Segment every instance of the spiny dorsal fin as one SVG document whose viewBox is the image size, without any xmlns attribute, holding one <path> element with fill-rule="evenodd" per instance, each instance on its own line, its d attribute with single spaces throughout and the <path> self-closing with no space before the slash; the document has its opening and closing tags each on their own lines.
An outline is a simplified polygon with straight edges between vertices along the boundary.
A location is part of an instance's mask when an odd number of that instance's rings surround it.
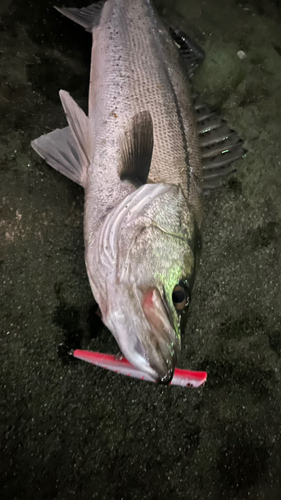
<svg viewBox="0 0 281 500">
<path fill-rule="evenodd" d="M 123 180 L 128 180 L 137 187 L 146 183 L 149 173 L 153 150 L 153 124 L 151 115 L 149 111 L 144 111 L 135 115 L 129 130 L 125 132 L 125 136 L 123 139 L 121 161 L 121 166 L 119 171 L 120 179 Z"/>
<path fill-rule="evenodd" d="M 205 103 L 199 95 L 195 92 L 193 97 L 193 101 L 195 112 L 195 116 L 197 120 L 197 127 L 199 135 L 199 142 L 201 147 L 203 174 L 203 189 L 205 194 L 208 194 L 210 190 L 223 185 L 223 178 L 236 171 L 232 163 L 246 155 L 246 150 L 243 146 L 243 142 L 239 137 L 236 132 L 229 128 L 226 122 Z"/>
<path fill-rule="evenodd" d="M 96 3 L 84 8 L 79 9 L 75 8 L 59 8 L 55 6 L 53 7 L 62 14 L 78 24 L 85 28 L 85 30 L 91 32 L 94 26 L 98 26 L 102 9 L 106 0 L 101 0 Z"/>
<path fill-rule="evenodd" d="M 194 71 L 201 65 L 205 58 L 205 53 L 203 49 L 192 39 L 185 33 L 179 29 L 174 29 L 170 26 L 170 33 L 179 50 L 182 57 L 183 58 L 187 68 L 189 79 L 193 76 Z"/>
</svg>

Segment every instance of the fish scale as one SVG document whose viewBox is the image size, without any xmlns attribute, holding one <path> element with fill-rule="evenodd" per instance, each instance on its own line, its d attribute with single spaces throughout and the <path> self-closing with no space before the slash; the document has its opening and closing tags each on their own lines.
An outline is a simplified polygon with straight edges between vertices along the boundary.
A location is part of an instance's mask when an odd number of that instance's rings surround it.
<svg viewBox="0 0 281 500">
<path fill-rule="evenodd" d="M 106 201 L 102 199 L 106 190 L 99 188 L 105 184 L 108 190 L 111 183 L 115 186 L 115 196 L 118 196 L 116 189 L 116 169 L 120 156 L 119 144 L 127 125 L 135 114 L 144 110 L 149 110 L 152 116 L 154 131 L 154 146 L 149 178 L 149 182 L 161 182 L 181 184 L 185 191 L 188 184 L 189 167 L 199 171 L 199 145 L 197 135 L 192 135 L 192 150 L 189 150 L 189 162 L 188 166 L 184 145 L 191 142 L 189 136 L 196 127 L 191 101 L 187 88 L 186 72 L 181 61 L 176 47 L 168 33 L 163 30 L 162 23 L 148 2 L 118 0 L 106 3 L 101 18 L 99 28 L 93 35 L 92 72 L 95 78 L 91 92 L 94 97 L 89 108 L 89 117 L 94 123 L 97 113 L 101 114 L 94 127 L 95 143 L 95 151 L 93 159 L 93 172 L 95 178 L 88 187 L 86 197 L 94 196 L 98 201 L 97 206 L 105 206 Z M 190 199 L 197 196 L 197 192 L 190 192 Z M 100 55 L 103 54 L 103 62 L 99 65 Z M 174 70 L 174 60 L 180 61 Z M 108 163 L 105 170 L 104 157 Z M 101 127 L 101 119 L 106 123 Z M 94 82 L 104 82 L 99 85 Z M 122 99 L 116 99 L 119 94 Z M 98 214 L 93 218 L 98 219 Z"/>
</svg>

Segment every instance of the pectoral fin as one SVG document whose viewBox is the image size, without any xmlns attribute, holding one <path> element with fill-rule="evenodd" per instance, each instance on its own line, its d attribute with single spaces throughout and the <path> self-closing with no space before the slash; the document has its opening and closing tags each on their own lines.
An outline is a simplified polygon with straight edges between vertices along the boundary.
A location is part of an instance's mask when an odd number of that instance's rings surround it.
<svg viewBox="0 0 281 500">
<path fill-rule="evenodd" d="M 135 115 L 129 128 L 122 139 L 122 146 L 121 163 L 119 171 L 120 179 L 129 181 L 137 187 L 146 184 L 151 164 L 153 149 L 153 124 L 151 114 L 146 110 Z"/>
</svg>

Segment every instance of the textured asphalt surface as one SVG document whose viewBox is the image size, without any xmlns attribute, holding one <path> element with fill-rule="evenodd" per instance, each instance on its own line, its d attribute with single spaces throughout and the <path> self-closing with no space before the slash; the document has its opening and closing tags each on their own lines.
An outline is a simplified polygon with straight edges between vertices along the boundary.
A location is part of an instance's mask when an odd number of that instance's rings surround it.
<svg viewBox="0 0 281 500">
<path fill-rule="evenodd" d="M 281 331 L 280 262 L 281 228 L 281 60 L 280 5 L 264 1 L 204 0 L 158 0 L 159 11 L 194 37 L 205 49 L 207 58 L 195 79 L 196 87 L 242 137 L 248 150 L 248 157 L 236 163 L 237 173 L 227 181 L 226 186 L 206 200 L 202 261 L 193 296 L 191 312 L 183 341 L 182 367 L 208 370 L 208 381 L 204 388 L 197 390 L 158 386 L 129 379 L 65 357 L 57 348 L 60 343 L 113 353 L 118 351 L 115 341 L 98 319 L 85 270 L 83 252 L 83 190 L 45 165 L 30 148 L 30 140 L 66 124 L 58 94 L 60 87 L 66 90 L 86 110 L 91 36 L 52 9 L 53 1 L 2 0 L 0 7 L 0 326 L 1 331 L 0 368 L 1 385 L 0 412 L 0 496 L 2 500 L 47 499 L 163 500 L 279 500 L 281 496 Z M 81 7 L 88 4 L 80 0 L 64 5 Z"/>
</svg>

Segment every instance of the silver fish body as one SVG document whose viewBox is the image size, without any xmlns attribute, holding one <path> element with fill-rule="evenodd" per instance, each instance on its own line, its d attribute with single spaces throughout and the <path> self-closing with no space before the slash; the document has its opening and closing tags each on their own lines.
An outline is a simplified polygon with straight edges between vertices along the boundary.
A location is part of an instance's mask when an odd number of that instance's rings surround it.
<svg viewBox="0 0 281 500">
<path fill-rule="evenodd" d="M 148 181 L 156 183 L 169 183 L 181 186 L 191 206 L 198 212 L 197 217 L 201 216 L 201 204 L 200 191 L 202 180 L 202 169 L 197 129 L 186 70 L 178 50 L 170 35 L 157 15 L 149 0 L 107 0 L 102 11 L 99 26 L 93 29 L 93 38 L 89 101 L 89 114 L 94 142 L 92 162 L 88 174 L 86 194 L 86 206 L 93 196 L 97 210 L 93 217 L 97 224 L 107 210 L 117 204 L 124 196 L 124 186 L 120 183 L 119 168 L 121 161 L 121 147 L 124 135 L 135 115 L 143 111 L 149 111 L 152 115 L 154 143 L 153 152 Z"/>
<path fill-rule="evenodd" d="M 169 33 L 148 0 L 107 0 L 96 16 L 98 7 L 94 5 L 84 9 L 58 9 L 64 14 L 82 24 L 93 36 L 88 119 L 65 91 L 60 94 L 70 127 L 43 136 L 32 143 L 33 147 L 48 163 L 85 187 L 85 208 L 84 225 L 86 266 L 93 294 L 101 310 L 103 321 L 115 337 L 123 354 L 134 365 L 154 378 L 166 382 L 172 378 L 181 347 L 180 330 L 180 313 L 188 307 L 189 294 L 193 284 L 198 258 L 202 210 L 202 187 L 203 177 L 198 136 L 187 73 L 177 48 Z M 66 165 L 60 165 L 68 147 L 71 158 Z M 54 150 L 60 152 L 55 159 Z M 137 169 L 139 176 L 133 179 Z"/>
</svg>

